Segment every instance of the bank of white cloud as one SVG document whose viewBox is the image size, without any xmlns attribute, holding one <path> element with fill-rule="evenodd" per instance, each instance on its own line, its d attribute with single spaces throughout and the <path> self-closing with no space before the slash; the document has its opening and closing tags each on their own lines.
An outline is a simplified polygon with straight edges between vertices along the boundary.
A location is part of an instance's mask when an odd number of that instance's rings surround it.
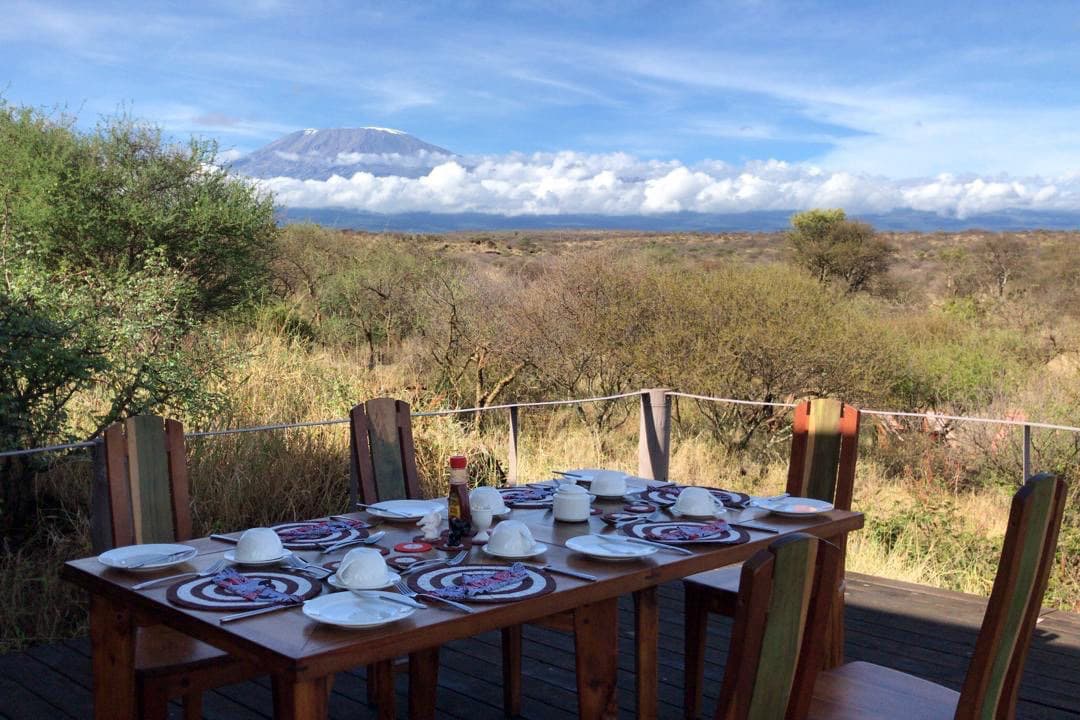
<svg viewBox="0 0 1080 720">
<path fill-rule="evenodd" d="M 447 213 L 472 212 L 515 216 L 571 214 L 642 215 L 679 212 L 732 213 L 760 210 L 791 210 L 818 207 L 842 207 L 853 213 L 910 209 L 963 218 L 977 214 L 1013 209 L 1067 211 L 1080 211 L 1080 172 L 1053 178 L 986 177 L 942 175 L 930 178 L 897 179 L 842 171 L 827 171 L 815 166 L 774 161 L 755 161 L 738 167 L 713 160 L 690 166 L 674 161 L 645 161 L 626 154 L 588 154 L 561 152 L 446 160 L 421 177 L 377 176 L 361 171 L 349 177 L 334 176 L 327 180 L 302 180 L 286 177 L 256 181 L 273 192 L 281 205 L 297 208 L 333 207 L 380 213 L 423 212 Z"/>
</svg>

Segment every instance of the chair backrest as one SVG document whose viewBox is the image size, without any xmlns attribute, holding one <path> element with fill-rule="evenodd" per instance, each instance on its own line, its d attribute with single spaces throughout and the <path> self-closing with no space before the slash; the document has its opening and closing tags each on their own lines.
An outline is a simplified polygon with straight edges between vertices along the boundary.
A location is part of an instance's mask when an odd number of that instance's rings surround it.
<svg viewBox="0 0 1080 720">
<path fill-rule="evenodd" d="M 797 533 L 779 539 L 743 564 L 730 648 L 716 713 L 717 720 L 757 720 L 798 719 L 807 717 L 815 681 L 824 661 L 826 629 L 841 570 L 842 554 L 839 548 L 808 535 Z"/>
<path fill-rule="evenodd" d="M 1066 482 L 1051 474 L 1042 474 L 1030 478 L 1014 496 L 996 578 L 960 698 L 956 718 L 966 720 L 1014 717 L 1021 676 L 1052 566 L 1067 493 Z"/>
<path fill-rule="evenodd" d="M 171 542 L 190 539 L 192 534 L 188 480 L 183 427 L 180 422 L 150 415 L 140 415 L 112 425 L 104 432 L 104 444 L 112 545 L 116 547 L 138 543 Z"/>
<path fill-rule="evenodd" d="M 415 460 L 409 403 L 391 398 L 377 398 L 355 406 L 350 412 L 351 466 L 350 494 L 353 502 L 374 503 L 382 500 L 419 498 L 421 493 Z"/>
<path fill-rule="evenodd" d="M 851 506 L 858 447 L 860 412 L 852 406 L 831 398 L 815 398 L 799 403 L 795 411 L 787 490 L 793 496 L 816 498 L 832 503 L 840 510 L 850 510 Z"/>
</svg>

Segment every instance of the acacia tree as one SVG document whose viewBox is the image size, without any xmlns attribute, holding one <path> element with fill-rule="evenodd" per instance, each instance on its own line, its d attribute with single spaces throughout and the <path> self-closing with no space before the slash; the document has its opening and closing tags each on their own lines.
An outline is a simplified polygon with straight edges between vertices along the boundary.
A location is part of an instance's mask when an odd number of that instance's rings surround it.
<svg viewBox="0 0 1080 720">
<path fill-rule="evenodd" d="M 843 209 L 815 209 L 793 215 L 787 238 L 797 263 L 806 268 L 821 282 L 840 281 L 850 293 L 866 289 L 872 282 L 887 272 L 894 252 L 887 242 L 878 236 L 870 224 L 848 220 Z"/>
</svg>

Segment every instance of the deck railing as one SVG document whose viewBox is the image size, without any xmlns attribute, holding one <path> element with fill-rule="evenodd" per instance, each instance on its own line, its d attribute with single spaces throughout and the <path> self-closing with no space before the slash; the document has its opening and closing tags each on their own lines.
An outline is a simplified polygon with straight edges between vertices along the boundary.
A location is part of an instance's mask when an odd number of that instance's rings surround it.
<svg viewBox="0 0 1080 720">
<path fill-rule="evenodd" d="M 520 402 L 469 408 L 459 408 L 414 412 L 412 417 L 429 417 L 507 411 L 508 433 L 508 480 L 517 482 L 518 446 L 521 409 L 588 404 L 637 397 L 640 403 L 638 474 L 642 477 L 666 479 L 670 454 L 671 400 L 677 397 L 706 402 L 764 407 L 795 408 L 795 403 L 758 401 L 710 396 L 676 391 L 664 388 L 650 388 L 631 392 L 595 397 L 547 401 Z M 1063 431 L 1080 434 L 1080 427 L 1022 420 L 952 415 L 930 412 L 923 413 L 859 408 L 862 415 L 920 419 L 934 423 L 953 421 L 1021 427 L 1023 432 L 1023 480 L 1031 475 L 1032 429 L 1040 429 Z M 188 440 L 246 433 L 326 426 L 349 423 L 348 417 L 323 420 L 190 432 L 185 435 Z M 0 459 L 86 448 L 94 449 L 95 458 L 100 455 L 101 437 L 91 440 L 33 448 L 0 451 Z"/>
<path fill-rule="evenodd" d="M 671 448 L 672 398 L 684 398 L 702 402 L 790 409 L 796 407 L 793 403 L 735 399 L 679 392 L 665 388 L 649 388 L 636 391 L 597 397 L 548 401 L 509 403 L 482 407 L 445 409 L 412 413 L 413 417 L 430 417 L 507 411 L 507 480 L 514 485 L 518 482 L 520 419 L 520 410 L 528 408 L 564 406 L 613 401 L 637 397 L 639 402 L 638 475 L 645 478 L 667 480 Z M 0 452 L 0 466 L 8 458 L 86 448 L 90 449 L 93 462 L 93 476 L 91 496 L 91 534 L 94 545 L 107 542 L 104 523 L 93 520 L 108 516 L 107 503 L 108 498 L 103 441 L 100 437 L 88 441 Z M 868 409 L 859 408 L 862 415 L 920 419 L 938 425 L 947 421 L 1022 427 L 1022 481 L 1031 475 L 1032 429 L 1040 429 L 1062 431 L 1080 434 L 1080 427 L 1020 420 Z M 349 423 L 348 417 L 323 420 L 192 432 L 186 434 L 187 439 L 199 439 L 247 433 L 328 426 Z"/>
</svg>

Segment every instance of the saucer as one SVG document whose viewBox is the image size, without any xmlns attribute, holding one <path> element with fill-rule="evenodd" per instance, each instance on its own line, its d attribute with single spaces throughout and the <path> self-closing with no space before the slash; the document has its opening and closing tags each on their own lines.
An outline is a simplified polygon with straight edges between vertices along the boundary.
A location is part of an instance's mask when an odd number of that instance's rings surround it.
<svg viewBox="0 0 1080 720">
<path fill-rule="evenodd" d="M 351 593 L 336 593 L 319 597 L 305 602 L 302 609 L 305 615 L 315 621 L 344 627 L 356 628 L 380 625 L 406 618 L 414 613 L 415 609 L 404 604 L 377 597 L 367 596 L 362 597 Z"/>
<path fill-rule="evenodd" d="M 646 557 L 659 551 L 658 547 L 640 544 L 636 544 L 622 540 L 608 539 L 592 535 L 585 535 L 570 538 L 565 542 L 566 547 L 574 551 L 579 552 L 595 559 L 614 561 L 634 560 Z"/>
<path fill-rule="evenodd" d="M 755 506 L 769 511 L 775 514 L 786 517 L 812 517 L 834 510 L 833 504 L 824 501 L 811 498 L 793 497 L 788 497 L 779 499 L 758 501 Z"/>
<path fill-rule="evenodd" d="M 284 550 L 283 554 L 274 558 L 254 561 L 243 561 L 237 558 L 234 550 L 228 550 L 223 553 L 224 560 L 238 565 L 255 566 L 260 566 L 276 564 L 284 560 L 294 554 L 289 550 Z"/>
<path fill-rule="evenodd" d="M 490 543 L 482 545 L 483 552 L 494 557 L 509 559 L 520 559 L 533 557 L 542 554 L 547 550 L 547 546 L 541 543 L 535 543 L 530 550 L 523 554 L 513 554 L 503 553 L 490 548 Z"/>
<path fill-rule="evenodd" d="M 388 570 L 386 576 L 382 582 L 370 585 L 356 586 L 350 586 L 343 583 L 338 577 L 336 572 L 327 579 L 328 584 L 335 588 L 345 590 L 371 590 L 385 588 L 400 580 L 401 576 L 397 573 Z"/>
</svg>

